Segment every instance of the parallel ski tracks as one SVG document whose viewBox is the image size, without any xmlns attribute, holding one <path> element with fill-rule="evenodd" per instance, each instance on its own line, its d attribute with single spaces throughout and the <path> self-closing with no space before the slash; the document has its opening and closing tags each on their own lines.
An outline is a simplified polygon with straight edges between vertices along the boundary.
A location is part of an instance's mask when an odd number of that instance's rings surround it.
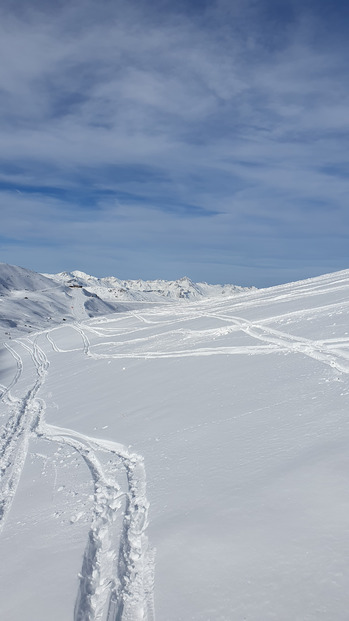
<svg viewBox="0 0 349 621">
<path fill-rule="evenodd" d="M 3 386 L 2 388 L 2 392 L 0 395 L 0 399 L 4 401 L 8 394 L 9 395 L 11 390 L 17 383 L 22 373 L 23 369 L 23 365 L 21 357 L 17 353 L 8 343 L 5 343 L 4 346 L 10 353 L 14 358 L 16 362 L 16 372 L 14 377 L 10 383 L 7 387 Z"/>
<path fill-rule="evenodd" d="M 36 400 L 36 396 L 42 384 L 44 375 L 47 369 L 47 361 L 39 363 L 39 357 L 38 353 L 33 353 L 33 360 L 37 361 L 38 367 L 37 379 L 22 399 L 13 399 L 10 395 L 10 390 L 17 382 L 23 371 L 23 364 L 21 356 L 11 347 L 7 344 L 7 348 L 13 356 L 17 364 L 17 374 L 2 396 L 3 401 L 6 396 L 10 409 L 10 416 L 8 421 L 1 432 L 0 441 L 0 525 L 1 530 L 11 506 L 16 491 L 27 454 L 29 439 L 34 426 L 40 407 L 39 401 Z"/>
<path fill-rule="evenodd" d="M 154 556 L 148 545 L 146 530 L 148 523 L 148 502 L 146 496 L 146 478 L 143 460 L 139 455 L 129 452 L 123 445 L 87 436 L 72 430 L 48 425 L 45 421 L 45 404 L 37 395 L 47 376 L 49 365 L 46 355 L 36 341 L 28 339 L 16 341 L 30 354 L 36 369 L 37 379 L 22 399 L 10 398 L 10 391 L 23 373 L 23 359 L 11 346 L 6 346 L 16 361 L 17 369 L 16 375 L 11 384 L 2 391 L 2 400 L 14 408 L 0 436 L 0 530 L 4 524 L 16 492 L 26 457 L 31 436 L 68 446 L 77 451 L 89 469 L 94 488 L 93 513 L 81 570 L 79 588 L 74 613 L 74 621 L 154 621 L 153 590 Z M 114 457 L 116 464 L 123 467 L 127 482 L 127 489 L 123 492 L 116 478 L 107 477 L 97 453 L 102 452 Z M 123 525 L 118 550 L 114 546 L 115 537 L 113 533 L 116 518 L 121 515 Z M 88 340 L 83 350 L 88 353 Z"/>
</svg>

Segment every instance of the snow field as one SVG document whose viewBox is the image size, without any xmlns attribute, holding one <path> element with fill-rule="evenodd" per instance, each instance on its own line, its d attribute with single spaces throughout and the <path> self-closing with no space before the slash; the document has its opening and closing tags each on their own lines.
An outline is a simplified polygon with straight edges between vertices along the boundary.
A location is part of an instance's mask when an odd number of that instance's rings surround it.
<svg viewBox="0 0 349 621">
<path fill-rule="evenodd" d="M 37 620 L 136 621 L 140 620 L 193 621 L 346 620 L 348 568 L 348 476 L 349 272 L 345 272 L 230 298 L 168 305 L 80 321 L 11 342 L 3 358 L 5 367 L 2 402 L 4 425 L 1 444 L 1 467 L 5 475 L 0 488 L 3 504 L 2 558 L 10 559 L 0 570 L 9 590 L 0 607 L 3 617 L 21 621 L 24 603 L 30 618 Z M 21 551 L 19 560 L 11 553 L 17 539 Z M 12 583 L 22 595 L 17 600 Z"/>
</svg>

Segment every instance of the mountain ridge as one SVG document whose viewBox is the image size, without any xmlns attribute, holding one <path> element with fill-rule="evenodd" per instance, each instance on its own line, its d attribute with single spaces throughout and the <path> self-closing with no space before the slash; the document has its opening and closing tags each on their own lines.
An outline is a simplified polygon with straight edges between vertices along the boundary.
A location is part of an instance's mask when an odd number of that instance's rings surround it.
<svg viewBox="0 0 349 621">
<path fill-rule="evenodd" d="M 175 281 L 155 280 L 151 281 L 135 280 L 122 280 L 113 276 L 102 278 L 95 277 L 78 270 L 56 274 L 41 274 L 25 268 L 0 262 L 0 335 L 8 338 L 23 333 L 47 329 L 64 322 L 70 323 L 117 312 L 122 312 L 155 304 L 178 303 L 185 301 L 193 301 L 206 298 L 227 297 L 249 292 L 254 289 L 233 285 L 209 285 L 205 283 L 193 283 L 187 276 Z"/>
<path fill-rule="evenodd" d="M 98 278 L 78 270 L 70 272 L 63 272 L 56 274 L 44 274 L 44 276 L 53 280 L 71 287 L 85 287 L 93 290 L 99 295 L 104 295 L 112 299 L 124 299 L 133 300 L 135 299 L 147 301 L 151 300 L 156 302 L 158 298 L 183 299 L 192 300 L 205 297 L 217 297 L 221 295 L 227 296 L 248 291 L 255 290 L 255 287 L 244 287 L 230 284 L 218 285 L 211 285 L 205 282 L 194 283 L 187 275 L 175 280 L 154 279 L 156 280 L 130 279 L 122 279 L 112 276 Z"/>
</svg>

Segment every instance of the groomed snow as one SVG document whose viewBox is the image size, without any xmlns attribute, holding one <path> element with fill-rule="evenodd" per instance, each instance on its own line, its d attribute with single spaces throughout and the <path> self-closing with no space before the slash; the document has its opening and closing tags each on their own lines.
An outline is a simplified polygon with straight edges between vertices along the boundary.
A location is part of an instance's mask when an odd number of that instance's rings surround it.
<svg viewBox="0 0 349 621">
<path fill-rule="evenodd" d="M 58 323 L 22 337 L 13 334 L 0 352 L 1 375 L 0 506 L 1 533 L 0 538 L 0 618 L 13 621 L 154 621 L 296 621 L 347 621 L 349 482 L 348 468 L 349 330 L 349 270 L 287 285 L 225 297 L 154 305 L 92 318 L 73 316 L 70 322 Z"/>
</svg>

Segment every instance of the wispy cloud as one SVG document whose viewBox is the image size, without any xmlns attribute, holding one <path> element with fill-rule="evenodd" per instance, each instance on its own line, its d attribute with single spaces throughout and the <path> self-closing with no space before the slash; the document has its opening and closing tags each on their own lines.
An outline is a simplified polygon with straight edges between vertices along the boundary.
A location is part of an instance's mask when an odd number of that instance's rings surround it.
<svg viewBox="0 0 349 621">
<path fill-rule="evenodd" d="M 342 39 L 339 46 L 323 28 L 325 16 L 309 4 L 303 8 L 296 2 L 284 3 L 283 9 L 263 0 L 257 8 L 253 2 L 180 3 L 173 8 L 168 3 L 57 3 L 53 8 L 45 3 L 15 3 L 1 13 L 1 57 L 7 61 L 0 64 L 1 141 L 0 150 L 3 216 L 4 259 L 38 269 L 47 259 L 47 249 L 32 260 L 34 239 L 52 238 L 49 262 L 54 270 L 80 268 L 125 276 L 153 276 L 157 266 L 161 276 L 175 277 L 187 271 L 193 278 L 266 283 L 343 267 L 345 258 L 335 239 L 348 233 L 347 196 L 348 89 Z M 82 266 L 81 251 L 88 243 L 90 250 Z M 256 267 L 267 261 L 263 277 Z"/>
</svg>

